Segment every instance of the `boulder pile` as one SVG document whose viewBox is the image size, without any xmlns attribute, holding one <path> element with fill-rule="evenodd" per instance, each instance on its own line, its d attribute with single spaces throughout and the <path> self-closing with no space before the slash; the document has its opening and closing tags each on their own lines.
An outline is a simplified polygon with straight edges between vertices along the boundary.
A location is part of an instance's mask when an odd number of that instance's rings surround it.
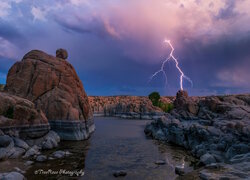
<svg viewBox="0 0 250 180">
<path fill-rule="evenodd" d="M 186 91 L 178 91 L 175 102 L 174 101 L 175 109 L 173 110 L 162 118 L 154 121 L 146 126 L 145 131 L 146 135 L 150 136 L 156 139 L 176 144 L 182 146 L 191 151 L 193 155 L 200 159 L 200 163 L 209 166 L 213 165 L 217 163 L 218 169 L 232 169 L 224 172 L 228 173 L 226 174 L 222 171 L 218 170 L 216 175 L 208 169 L 202 171 L 201 174 L 202 178 L 213 179 L 225 177 L 230 178 L 246 178 L 250 176 L 250 161 L 249 157 L 250 147 L 250 94 L 240 95 L 219 96 L 199 97 L 189 97 Z"/>
</svg>

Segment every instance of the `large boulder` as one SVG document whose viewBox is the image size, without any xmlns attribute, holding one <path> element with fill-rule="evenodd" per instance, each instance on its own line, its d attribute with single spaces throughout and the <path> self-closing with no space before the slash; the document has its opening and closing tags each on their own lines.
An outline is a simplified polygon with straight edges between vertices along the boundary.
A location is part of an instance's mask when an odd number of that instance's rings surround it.
<svg viewBox="0 0 250 180">
<path fill-rule="evenodd" d="M 92 112 L 85 92 L 81 81 L 72 65 L 67 61 L 63 59 L 65 57 L 55 57 L 38 50 L 32 50 L 24 56 L 22 60 L 14 64 L 8 72 L 7 81 L 5 89 L 6 92 L 25 98 L 33 102 L 37 108 L 41 109 L 45 114 L 49 121 L 52 129 L 56 131 L 60 135 L 61 139 L 72 140 L 79 140 L 86 139 L 94 129 L 94 125 L 92 116 Z"/>
</svg>

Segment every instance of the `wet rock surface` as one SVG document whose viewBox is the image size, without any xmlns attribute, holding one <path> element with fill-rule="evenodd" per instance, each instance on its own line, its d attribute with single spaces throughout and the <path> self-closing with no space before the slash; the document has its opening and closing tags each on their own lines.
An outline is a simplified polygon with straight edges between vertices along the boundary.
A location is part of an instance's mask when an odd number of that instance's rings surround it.
<svg viewBox="0 0 250 180">
<path fill-rule="evenodd" d="M 240 178 L 244 176 L 244 174 L 249 174 L 250 168 L 243 172 L 238 166 L 244 164 L 245 167 L 249 167 L 250 163 L 248 154 L 250 151 L 250 95 L 213 96 L 209 97 L 195 97 L 189 98 L 186 92 L 179 91 L 175 101 L 175 109 L 170 114 L 166 114 L 164 118 L 154 121 L 146 126 L 145 131 L 144 129 L 145 134 L 159 140 L 176 144 L 184 147 L 192 152 L 192 154 L 200 159 L 201 164 L 207 165 L 217 163 L 222 163 L 219 165 L 233 171 L 242 172 L 234 174 L 234 176 Z M 226 171 L 216 171 L 216 177 L 224 177 Z M 210 176 L 212 173 L 208 174 L 207 170 L 201 173 L 201 177 Z"/>
</svg>

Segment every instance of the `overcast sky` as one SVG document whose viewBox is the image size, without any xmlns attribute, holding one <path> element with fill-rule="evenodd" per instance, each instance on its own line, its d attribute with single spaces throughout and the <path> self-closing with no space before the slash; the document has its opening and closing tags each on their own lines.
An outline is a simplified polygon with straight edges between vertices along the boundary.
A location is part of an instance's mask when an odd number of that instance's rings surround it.
<svg viewBox="0 0 250 180">
<path fill-rule="evenodd" d="M 175 49 L 174 55 L 179 60 L 179 64 L 186 75 L 193 80 L 193 88 L 188 82 L 184 81 L 184 88 L 192 95 L 225 94 L 250 92 L 250 0 L 98 0 L 59 0 L 55 1 L 47 0 L 0 0 L 0 83 L 5 83 L 8 70 L 15 62 L 21 60 L 25 53 L 33 49 L 40 49 L 54 56 L 57 48 L 66 48 L 69 54 L 68 60 L 75 67 L 88 95 L 146 95 L 153 91 L 158 91 L 163 95 L 174 95 L 179 88 L 179 74 L 173 62 L 166 63 L 165 69 L 168 76 L 168 86 L 164 88 L 164 79 L 161 73 L 149 83 L 150 76 L 161 67 L 161 63 L 167 58 L 171 50 L 164 41 L 165 38 L 170 39 Z"/>
</svg>

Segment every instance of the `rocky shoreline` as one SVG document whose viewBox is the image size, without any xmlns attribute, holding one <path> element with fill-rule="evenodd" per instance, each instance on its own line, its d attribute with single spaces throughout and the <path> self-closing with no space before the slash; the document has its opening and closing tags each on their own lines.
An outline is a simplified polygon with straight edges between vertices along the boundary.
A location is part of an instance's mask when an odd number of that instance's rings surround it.
<svg viewBox="0 0 250 180">
<path fill-rule="evenodd" d="M 145 128 L 145 134 L 155 139 L 182 146 L 191 151 L 194 156 L 200 159 L 200 165 L 206 165 L 202 167 L 199 172 L 199 177 L 203 179 L 247 179 L 250 175 L 250 94 L 242 95 L 218 96 L 204 97 L 190 98 L 185 91 L 178 91 L 175 103 L 175 109 L 170 113 L 161 118 L 150 123 Z M 181 176 L 191 172 L 185 172 L 185 169 L 181 169 Z M 180 167 L 176 167 L 177 172 L 180 171 Z"/>
</svg>

